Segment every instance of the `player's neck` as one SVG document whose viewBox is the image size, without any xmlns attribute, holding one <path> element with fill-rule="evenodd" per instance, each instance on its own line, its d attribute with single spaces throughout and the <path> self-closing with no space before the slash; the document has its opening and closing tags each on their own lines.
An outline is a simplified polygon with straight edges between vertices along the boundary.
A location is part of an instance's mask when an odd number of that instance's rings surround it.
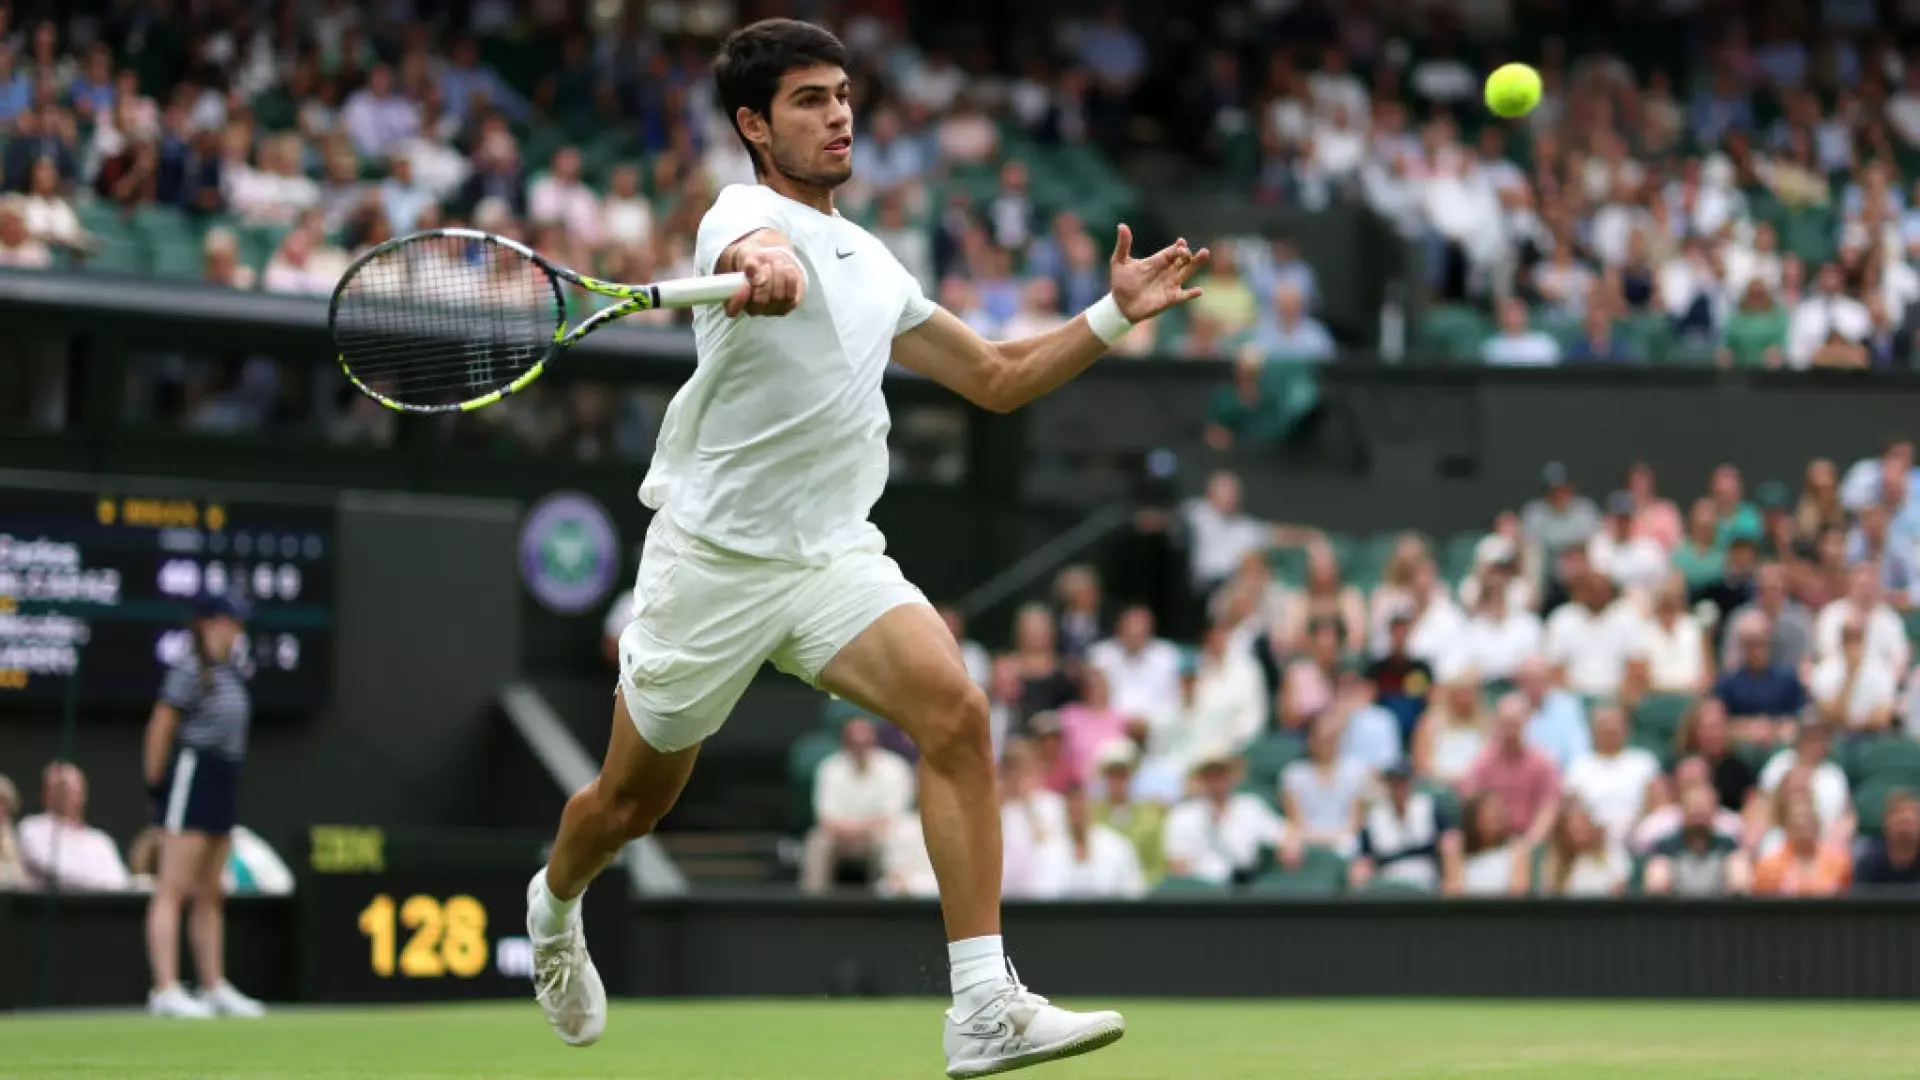
<svg viewBox="0 0 1920 1080">
<path fill-rule="evenodd" d="M 809 207 L 819 213 L 830 216 L 835 213 L 832 189 L 804 183 L 777 172 L 761 173 L 757 178 L 759 183 L 788 199 Z"/>
</svg>

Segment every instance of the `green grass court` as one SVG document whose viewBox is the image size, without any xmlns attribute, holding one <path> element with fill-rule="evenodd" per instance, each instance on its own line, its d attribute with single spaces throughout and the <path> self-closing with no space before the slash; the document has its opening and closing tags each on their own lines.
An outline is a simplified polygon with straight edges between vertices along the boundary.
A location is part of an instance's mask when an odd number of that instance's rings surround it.
<svg viewBox="0 0 1920 1080">
<path fill-rule="evenodd" d="M 532 1004 L 291 1010 L 258 1022 L 164 1023 L 130 1013 L 0 1017 L 0 1078 L 132 1078 L 166 1080 L 378 1077 L 384 1080 L 550 1078 L 626 1080 L 905 1080 L 942 1077 L 937 1002 L 630 1003 L 618 1005 L 605 1040 L 591 1050 L 571 1050 L 551 1038 Z M 1124 1003 L 1130 1030 L 1124 1041 L 1096 1054 L 1014 1075 L 1073 1080 L 1443 1080 L 1486 1077 L 1567 1080 L 1889 1080 L 1920 1075 L 1910 1036 L 1920 1008 L 1852 1003 L 1827 1005 L 1565 1004 L 1474 1002 L 1137 1002 Z"/>
</svg>

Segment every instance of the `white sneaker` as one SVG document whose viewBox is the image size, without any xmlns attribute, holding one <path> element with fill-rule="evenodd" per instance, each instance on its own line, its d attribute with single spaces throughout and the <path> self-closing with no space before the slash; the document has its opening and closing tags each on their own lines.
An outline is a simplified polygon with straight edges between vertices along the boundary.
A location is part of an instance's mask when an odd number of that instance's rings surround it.
<svg viewBox="0 0 1920 1080">
<path fill-rule="evenodd" d="M 212 1019 L 217 1015 L 211 1006 L 190 994 L 176 982 L 166 989 L 149 991 L 148 1011 L 152 1016 L 179 1019 Z"/>
<path fill-rule="evenodd" d="M 968 1017 L 957 1016 L 951 1010 L 945 1015 L 944 1046 L 948 1061 L 947 1076 L 957 1080 L 1006 1072 L 1094 1051 L 1119 1040 L 1125 1033 L 1125 1019 L 1117 1012 L 1074 1013 L 1051 1005 L 1046 999 L 1025 989 L 1015 979 Z"/>
<path fill-rule="evenodd" d="M 243 994 L 229 983 L 224 981 L 211 989 L 202 991 L 199 1000 L 217 1015 L 236 1018 L 251 1019 L 263 1017 L 266 1010 L 262 1003 Z"/>
<path fill-rule="evenodd" d="M 588 954 L 582 923 L 577 910 L 569 928 L 558 936 L 542 938 L 534 929 L 534 910 L 542 883 L 538 874 L 529 885 L 528 933 L 534 949 L 534 979 L 537 998 L 553 1031 L 568 1045 L 584 1047 L 595 1043 L 604 1031 L 607 1015 L 607 999 L 604 985 Z"/>
</svg>

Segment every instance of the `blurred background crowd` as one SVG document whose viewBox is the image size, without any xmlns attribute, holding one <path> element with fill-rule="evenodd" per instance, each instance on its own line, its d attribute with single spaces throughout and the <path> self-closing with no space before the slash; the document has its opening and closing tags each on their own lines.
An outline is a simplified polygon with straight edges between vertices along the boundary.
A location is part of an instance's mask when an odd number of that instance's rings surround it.
<svg viewBox="0 0 1920 1080">
<path fill-rule="evenodd" d="M 994 711 L 1006 778 L 1007 884 L 1016 896 L 1131 895 L 1170 889 L 1411 889 L 1458 894 L 1823 894 L 1920 879 L 1920 719 L 1909 620 L 1920 531 L 1912 443 L 1895 437 L 1880 458 L 1809 464 L 1804 477 L 1660 477 L 1643 464 L 1618 477 L 1575 477 L 1548 463 L 1539 497 L 1470 536 L 1343 537 L 1249 518 L 1231 474 L 1141 528 L 1176 536 L 1191 559 L 1188 604 L 1128 606 L 1142 590 L 1077 567 L 1017 619 L 1011 652 L 992 657 L 952 618 Z M 1816 3 L 1269 0 L 1214 9 L 1216 32 L 1195 48 L 1165 49 L 1117 8 L 1004 48 L 965 38 L 914 41 L 887 2 L 805 5 L 840 31 L 855 55 L 858 170 L 838 205 L 880 237 L 940 302 L 987 335 L 1013 338 L 1053 326 L 1101 296 L 1113 224 L 1155 207 L 1126 177 L 1136 155 L 1173 153 L 1192 163 L 1194 188 L 1266 205 L 1365 205 L 1404 240 L 1419 271 L 1413 329 L 1359 339 L 1320 320 L 1321 276 L 1291 236 L 1216 236 L 1203 299 L 1121 341 L 1119 354 L 1234 359 L 1203 436 L 1218 449 L 1277 442 L 1312 404 L 1299 372 L 1361 354 L 1506 365 L 1665 363 L 1780 369 L 1908 367 L 1920 321 L 1919 61 L 1906 61 L 1920 4 L 1845 0 Z M 695 224 L 720 185 L 751 180 L 749 161 L 713 102 L 704 60 L 719 31 L 765 12 L 748 3 L 616 5 L 408 0 L 130 0 L 48 18 L 0 1 L 0 266 L 135 273 L 242 290 L 324 297 L 352 256 L 390 237 L 436 225 L 470 225 L 521 238 L 581 271 L 632 281 L 687 273 Z M 809 806 L 800 876 L 814 890 L 854 877 L 893 894 L 931 890 L 902 739 L 835 702 L 820 734 L 795 748 L 793 783 Z M 391 442 L 395 422 L 327 371 L 239 350 L 223 355 L 147 354 L 129 369 L 135 418 L 210 433 L 314 427 L 337 441 Z M 450 434 L 482 446 L 643 463 L 664 397 L 579 379 L 452 422 Z M 1508 58 L 1541 68 L 1546 100 L 1525 122 L 1492 122 L 1479 102 L 1480 73 Z"/>
</svg>

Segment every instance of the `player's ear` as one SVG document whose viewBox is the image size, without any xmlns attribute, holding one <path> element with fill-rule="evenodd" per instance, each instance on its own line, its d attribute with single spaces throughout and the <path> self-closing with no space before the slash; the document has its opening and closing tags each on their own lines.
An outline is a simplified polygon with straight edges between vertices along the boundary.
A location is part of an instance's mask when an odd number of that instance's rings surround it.
<svg viewBox="0 0 1920 1080">
<path fill-rule="evenodd" d="M 768 118 L 742 105 L 736 110 L 735 117 L 736 124 L 743 135 L 758 150 L 764 150 L 771 143 L 771 130 Z"/>
</svg>

